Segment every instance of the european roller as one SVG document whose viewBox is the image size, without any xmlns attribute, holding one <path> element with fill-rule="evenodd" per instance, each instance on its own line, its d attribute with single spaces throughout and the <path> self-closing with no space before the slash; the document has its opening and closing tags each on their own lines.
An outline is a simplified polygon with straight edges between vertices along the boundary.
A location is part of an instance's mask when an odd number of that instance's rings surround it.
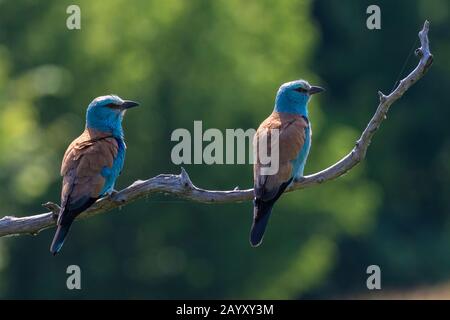
<svg viewBox="0 0 450 320">
<path fill-rule="evenodd" d="M 125 112 L 130 108 L 138 106 L 137 102 L 122 99 L 114 94 L 95 98 L 88 106 L 86 116 L 86 124 L 84 132 L 70 144 L 65 153 L 62 161 L 61 174 L 63 178 L 61 196 L 61 208 L 57 222 L 57 229 L 50 248 L 51 253 L 55 255 L 60 251 L 72 223 L 79 214 L 88 208 L 98 199 L 113 192 L 115 183 L 124 165 L 126 147 L 124 137 L 122 122 Z"/>
<path fill-rule="evenodd" d="M 277 155 L 272 155 L 270 149 L 276 143 L 278 147 L 278 170 L 273 174 L 261 171 L 267 161 L 262 161 L 260 152 L 256 152 L 257 156 L 254 166 L 254 205 L 253 222 L 250 235 L 250 242 L 252 246 L 258 246 L 261 242 L 274 204 L 289 185 L 294 181 L 302 177 L 311 144 L 311 125 L 308 115 L 308 105 L 311 95 L 324 91 L 321 87 L 310 85 L 306 80 L 296 80 L 282 85 L 279 89 L 276 96 L 274 110 L 270 116 L 261 123 L 254 137 L 253 145 L 256 151 L 264 142 L 267 147 L 266 152 L 261 153 L 271 158 Z M 270 141 L 275 137 L 273 129 L 278 129 L 278 141 Z"/>
</svg>

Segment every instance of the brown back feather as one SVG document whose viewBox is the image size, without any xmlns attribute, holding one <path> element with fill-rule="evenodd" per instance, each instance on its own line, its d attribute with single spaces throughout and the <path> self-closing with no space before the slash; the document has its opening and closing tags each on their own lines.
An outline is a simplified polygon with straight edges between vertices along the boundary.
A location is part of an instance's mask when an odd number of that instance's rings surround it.
<svg viewBox="0 0 450 320">
<path fill-rule="evenodd" d="M 279 129 L 279 169 L 277 173 L 273 175 L 262 175 L 261 172 L 262 165 L 259 160 L 259 154 L 257 154 L 257 158 L 254 165 L 254 180 L 255 194 L 256 198 L 261 198 L 265 201 L 272 199 L 277 193 L 280 186 L 292 177 L 293 170 L 291 161 L 297 157 L 305 141 L 305 129 L 309 126 L 304 118 L 299 115 L 287 113 L 279 113 L 274 111 L 266 120 L 261 123 L 255 135 L 253 144 L 256 151 L 259 146 L 259 142 L 265 134 L 268 139 L 268 153 L 270 156 L 271 148 L 270 143 L 271 129 Z"/>
<path fill-rule="evenodd" d="M 77 202 L 85 197 L 98 198 L 105 182 L 101 172 L 104 167 L 112 167 L 113 163 L 118 151 L 118 145 L 116 140 L 108 134 L 91 129 L 86 129 L 82 134 L 70 144 L 64 155 L 61 168 L 61 174 L 63 178 L 61 197 L 61 208 L 63 213 L 66 207 L 71 203 Z"/>
</svg>

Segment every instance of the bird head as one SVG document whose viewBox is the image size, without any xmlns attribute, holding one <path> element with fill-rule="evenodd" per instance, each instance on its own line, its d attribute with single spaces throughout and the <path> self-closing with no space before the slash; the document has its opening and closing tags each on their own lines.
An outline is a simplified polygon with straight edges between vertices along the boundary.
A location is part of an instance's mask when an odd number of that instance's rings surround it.
<svg viewBox="0 0 450 320">
<path fill-rule="evenodd" d="M 87 109 L 86 120 L 86 126 L 103 132 L 107 132 L 119 137 L 123 135 L 122 127 L 121 124 L 126 110 L 139 105 L 138 103 L 130 100 L 124 100 L 115 95 L 107 95 L 95 98 L 89 105 Z"/>
<path fill-rule="evenodd" d="M 312 86 L 305 80 L 297 80 L 282 84 L 277 93 L 275 106 L 275 110 L 279 112 L 283 112 L 298 113 L 307 116 L 307 104 L 311 96 L 312 95 L 324 91 L 323 87 L 316 86 Z"/>
</svg>

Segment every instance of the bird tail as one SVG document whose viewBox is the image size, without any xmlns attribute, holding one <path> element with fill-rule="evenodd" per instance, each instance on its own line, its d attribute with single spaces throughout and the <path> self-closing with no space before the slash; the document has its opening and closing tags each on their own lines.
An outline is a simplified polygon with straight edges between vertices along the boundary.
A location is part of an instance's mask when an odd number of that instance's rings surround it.
<svg viewBox="0 0 450 320">
<path fill-rule="evenodd" d="M 253 247 L 257 247 L 261 244 L 265 231 L 268 222 L 271 214 L 274 203 L 278 200 L 281 195 L 290 184 L 294 180 L 291 177 L 289 180 L 283 183 L 279 186 L 277 194 L 270 200 L 264 201 L 260 198 L 255 197 L 254 202 L 254 208 L 253 223 L 251 228 L 250 237 L 250 242 Z"/>
<path fill-rule="evenodd" d="M 254 218 L 250 234 L 250 242 L 253 247 L 256 247 L 260 245 L 262 241 L 272 210 L 274 202 L 270 201 L 271 202 L 266 202 L 259 200 L 254 207 Z"/>
<path fill-rule="evenodd" d="M 61 249 L 68 233 L 73 220 L 68 223 L 60 224 L 58 226 L 51 245 L 50 248 L 50 252 L 54 255 L 56 255 Z"/>
</svg>

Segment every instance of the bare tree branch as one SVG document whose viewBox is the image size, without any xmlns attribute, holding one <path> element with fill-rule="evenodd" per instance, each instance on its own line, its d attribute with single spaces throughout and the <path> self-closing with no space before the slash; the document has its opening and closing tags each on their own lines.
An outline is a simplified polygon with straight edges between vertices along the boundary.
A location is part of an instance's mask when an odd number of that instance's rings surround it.
<svg viewBox="0 0 450 320">
<path fill-rule="evenodd" d="M 119 192 L 107 197 L 100 199 L 90 208 L 77 218 L 84 218 L 109 211 L 115 208 L 123 206 L 131 202 L 155 193 L 164 193 L 173 195 L 187 200 L 204 203 L 224 203 L 245 201 L 253 199 L 253 189 L 223 191 L 207 190 L 196 187 L 191 181 L 186 171 L 182 169 L 180 175 L 162 174 L 144 181 L 139 180 Z M 387 96 L 379 91 L 379 104 L 375 113 L 350 153 L 333 165 L 317 173 L 303 177 L 300 181 L 296 181 L 289 189 L 288 192 L 317 185 L 334 179 L 346 173 L 364 159 L 368 148 L 375 133 L 385 118 L 390 106 L 397 100 L 416 82 L 427 72 L 433 61 L 433 57 L 429 49 L 428 33 L 429 29 L 429 22 L 425 21 L 422 29 L 419 33 L 421 47 L 416 50 L 416 54 L 420 59 L 418 65 L 407 77 L 400 81 L 399 85 Z M 28 234 L 36 234 L 42 230 L 55 225 L 56 218 L 59 211 L 59 206 L 50 202 L 42 205 L 51 212 L 25 217 L 18 217 L 6 216 L 0 219 L 0 237 L 9 235 Z"/>
</svg>

